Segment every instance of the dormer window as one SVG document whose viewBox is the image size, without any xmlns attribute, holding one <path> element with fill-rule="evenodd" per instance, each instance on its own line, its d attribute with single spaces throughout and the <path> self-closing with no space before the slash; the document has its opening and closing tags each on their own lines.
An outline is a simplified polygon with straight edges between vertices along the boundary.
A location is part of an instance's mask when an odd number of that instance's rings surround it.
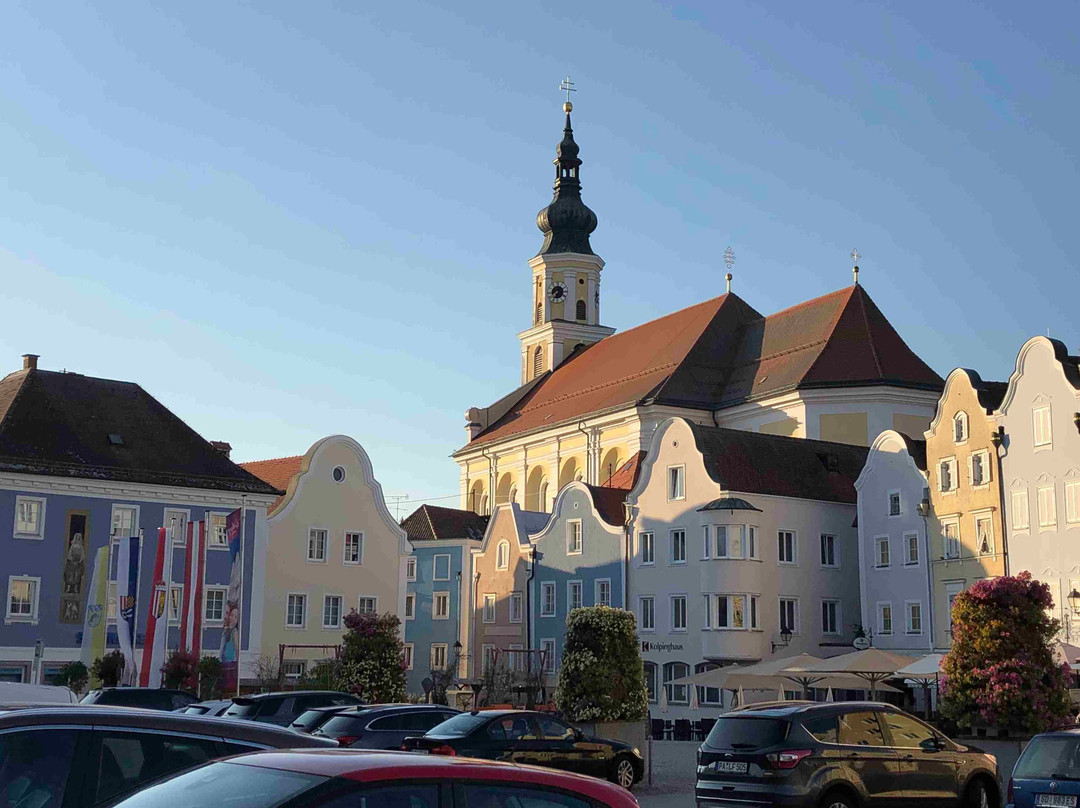
<svg viewBox="0 0 1080 808">
<path fill-rule="evenodd" d="M 953 419 L 954 435 L 954 442 L 958 444 L 967 441 L 968 437 L 968 419 L 965 412 L 958 412 Z"/>
</svg>

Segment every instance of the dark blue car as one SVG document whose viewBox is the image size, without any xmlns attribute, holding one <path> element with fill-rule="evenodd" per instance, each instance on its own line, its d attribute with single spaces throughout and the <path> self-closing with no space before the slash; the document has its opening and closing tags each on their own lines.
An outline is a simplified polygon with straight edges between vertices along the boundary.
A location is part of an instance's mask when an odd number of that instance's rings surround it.
<svg viewBox="0 0 1080 808">
<path fill-rule="evenodd" d="M 1007 793 L 1007 804 L 1011 808 L 1077 808 L 1080 791 L 1080 730 L 1064 730 L 1041 734 L 1033 738 L 1015 765 Z"/>
</svg>

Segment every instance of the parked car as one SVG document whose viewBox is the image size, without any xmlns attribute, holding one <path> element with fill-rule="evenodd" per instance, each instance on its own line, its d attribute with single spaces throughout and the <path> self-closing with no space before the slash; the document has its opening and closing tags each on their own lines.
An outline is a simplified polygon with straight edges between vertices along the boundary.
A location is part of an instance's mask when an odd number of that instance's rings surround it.
<svg viewBox="0 0 1080 808">
<path fill-rule="evenodd" d="M 757 804 L 826 806 L 830 808 L 870 808 L 877 806 L 957 805 L 996 808 L 1000 803 L 996 759 L 980 750 L 951 741 L 932 727 L 888 704 L 865 702 L 798 704 L 721 715 L 698 751 L 696 798 L 698 807 Z"/>
<path fill-rule="evenodd" d="M 461 713 L 434 727 L 422 736 L 406 738 L 403 749 L 546 766 L 608 779 L 629 790 L 642 778 L 644 770 L 643 757 L 638 749 L 623 742 L 589 737 L 562 720 L 545 713 L 519 710 L 492 710 L 479 712 Z"/>
<path fill-rule="evenodd" d="M 1080 729 L 1068 729 L 1036 735 L 1029 743 L 1015 765 L 1008 784 L 1006 802 L 1009 807 L 1020 808 L 1076 808 L 1080 791 Z"/>
<path fill-rule="evenodd" d="M 371 808 L 448 808 L 453 805 L 481 808 L 637 808 L 637 800 L 624 789 L 596 779 L 565 772 L 477 760 L 387 752 L 316 752 L 307 751 L 255 753 L 213 762 L 152 785 L 118 803 L 114 808 L 159 808 L 166 805 L 187 808 L 217 808 L 235 804 L 238 793 L 243 794 L 243 808 L 343 808 L 350 805 Z"/>
<path fill-rule="evenodd" d="M 337 705 L 337 706 L 313 708 L 301 713 L 288 727 L 296 731 L 309 733 L 313 731 L 335 714 L 343 710 L 354 709 L 359 705 Z"/>
<path fill-rule="evenodd" d="M 0 682 L 0 705 L 39 704 L 66 704 L 77 703 L 80 699 L 66 686 L 44 685 L 16 682 Z"/>
<path fill-rule="evenodd" d="M 10 710 L 0 714 L 0 806 L 91 806 L 120 797 L 160 777 L 224 756 L 264 749 L 335 746 L 331 741 L 300 735 L 285 729 L 246 722 L 162 712 L 79 704 Z"/>
<path fill-rule="evenodd" d="M 221 700 L 211 700 L 193 703 L 177 709 L 174 712 L 191 715 L 205 715 L 211 717 L 215 717 L 223 715 L 233 704 L 232 699 L 225 699 Z"/>
<path fill-rule="evenodd" d="M 224 717 L 239 718 L 286 727 L 293 723 L 300 715 L 308 710 L 319 707 L 356 705 L 361 703 L 360 699 L 350 694 L 336 691 L 287 691 L 236 697 L 232 699 L 233 705 L 224 713 Z"/>
<path fill-rule="evenodd" d="M 172 711 L 189 705 L 198 701 L 197 697 L 184 691 L 159 688 L 137 687 L 118 687 L 91 690 L 80 700 L 81 704 L 136 707 L 154 710 Z"/>
<path fill-rule="evenodd" d="M 341 747 L 400 750 L 406 737 L 420 735 L 461 712 L 446 706 L 427 704 L 387 704 L 347 708 L 330 716 L 323 724 L 311 733 L 316 736 L 334 739 Z"/>
</svg>

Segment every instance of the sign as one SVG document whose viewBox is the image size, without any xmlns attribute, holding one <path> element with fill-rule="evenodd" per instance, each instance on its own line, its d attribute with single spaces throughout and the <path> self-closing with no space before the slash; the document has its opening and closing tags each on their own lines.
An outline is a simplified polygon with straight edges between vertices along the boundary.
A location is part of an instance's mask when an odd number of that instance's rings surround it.
<svg viewBox="0 0 1080 808">
<path fill-rule="evenodd" d="M 871 640 L 865 636 L 858 636 L 853 640 L 852 644 L 855 649 L 860 651 L 869 649 L 871 646 Z"/>
<path fill-rule="evenodd" d="M 682 651 L 684 646 L 680 643 L 644 641 L 641 642 L 641 652 L 661 652 L 659 651 L 667 652 Z"/>
</svg>

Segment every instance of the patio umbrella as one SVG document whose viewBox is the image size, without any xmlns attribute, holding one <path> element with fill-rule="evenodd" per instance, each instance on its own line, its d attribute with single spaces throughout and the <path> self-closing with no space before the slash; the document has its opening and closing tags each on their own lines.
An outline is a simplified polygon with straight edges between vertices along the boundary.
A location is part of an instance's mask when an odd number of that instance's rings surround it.
<svg viewBox="0 0 1080 808">
<path fill-rule="evenodd" d="M 785 687 L 782 683 L 778 689 L 777 700 L 781 702 L 786 701 L 785 692 Z"/>
<path fill-rule="evenodd" d="M 825 702 L 830 703 L 834 701 L 833 691 L 831 687 L 826 692 Z"/>
<path fill-rule="evenodd" d="M 744 706 L 744 694 L 743 689 L 740 685 L 737 692 L 737 706 L 741 707 Z"/>
<path fill-rule="evenodd" d="M 908 657 L 874 648 L 870 648 L 803 665 L 794 665 L 782 672 L 787 676 L 818 675 L 823 678 L 828 675 L 848 675 L 856 677 L 868 683 L 872 700 L 876 698 L 878 684 L 887 679 L 896 677 L 896 671 L 906 666 L 912 661 Z"/>
<path fill-rule="evenodd" d="M 666 687 L 663 687 L 661 691 L 660 702 L 660 710 L 663 714 L 668 712 L 668 700 Z"/>
<path fill-rule="evenodd" d="M 930 685 L 937 686 L 943 654 L 929 654 L 896 671 L 896 677 L 902 677 L 907 681 L 920 685 L 924 690 L 925 706 L 924 711 L 925 717 L 929 720 L 931 713 Z"/>
<path fill-rule="evenodd" d="M 690 686 L 689 710 L 693 711 L 697 711 L 700 706 L 698 696 L 698 690 L 697 686 Z"/>
</svg>

